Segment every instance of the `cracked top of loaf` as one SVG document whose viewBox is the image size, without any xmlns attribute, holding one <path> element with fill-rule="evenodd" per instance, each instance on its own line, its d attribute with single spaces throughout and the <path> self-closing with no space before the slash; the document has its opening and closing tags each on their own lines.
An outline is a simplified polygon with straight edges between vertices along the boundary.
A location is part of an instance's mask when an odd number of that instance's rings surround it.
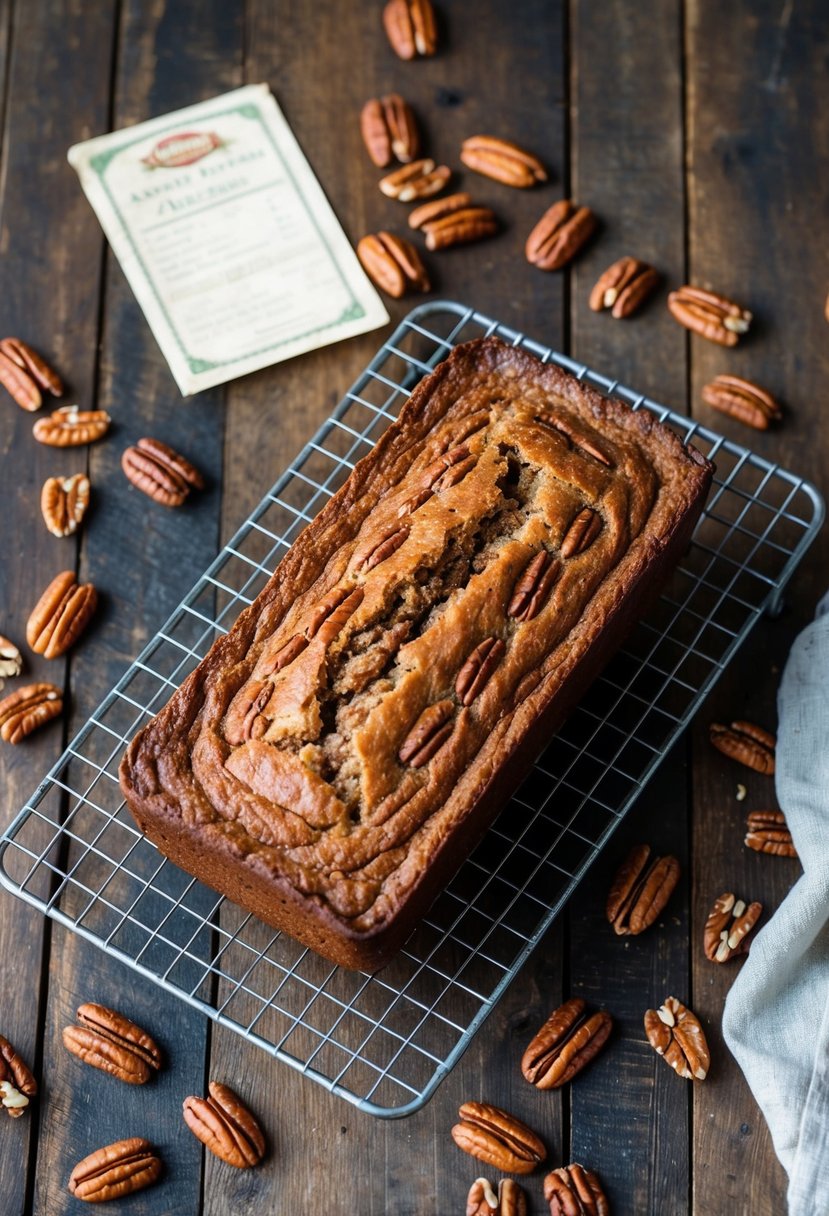
<svg viewBox="0 0 829 1216">
<path fill-rule="evenodd" d="M 642 570 L 660 551 L 711 475 L 708 463 L 645 410 L 635 412 L 586 388 L 565 373 L 491 337 L 460 347 L 417 388 L 400 417 L 293 546 L 262 593 L 132 745 L 121 771 L 125 795 L 142 823 L 170 816 L 200 831 L 204 849 L 219 847 L 361 934 L 393 917 L 432 855 L 440 849 L 525 729 L 588 649 Z"/>
</svg>

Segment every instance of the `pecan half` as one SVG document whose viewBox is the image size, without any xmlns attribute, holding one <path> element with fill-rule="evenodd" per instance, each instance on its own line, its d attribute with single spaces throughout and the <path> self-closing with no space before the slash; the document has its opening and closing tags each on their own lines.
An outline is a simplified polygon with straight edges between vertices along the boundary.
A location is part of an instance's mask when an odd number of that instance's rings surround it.
<svg viewBox="0 0 829 1216">
<path fill-rule="evenodd" d="M 703 387 L 701 395 L 704 401 L 713 408 L 755 429 L 767 430 L 771 422 L 778 422 L 782 417 L 782 410 L 778 402 L 769 392 L 753 382 L 740 377 L 721 373 L 711 382 Z"/>
<path fill-rule="evenodd" d="M 225 720 L 225 738 L 232 746 L 238 746 L 252 739 L 261 738 L 268 728 L 269 720 L 262 715 L 273 694 L 274 688 L 272 681 L 265 679 L 248 683 L 235 698 Z"/>
<path fill-rule="evenodd" d="M 485 687 L 506 651 L 506 643 L 501 639 L 493 636 L 483 640 L 470 654 L 457 676 L 455 684 L 455 691 L 462 705 L 466 707 L 470 706 Z"/>
<path fill-rule="evenodd" d="M 484 176 L 516 188 L 528 188 L 547 179 L 547 174 L 541 162 L 536 156 L 510 141 L 487 135 L 476 135 L 463 140 L 459 159 L 470 169 Z"/>
<path fill-rule="evenodd" d="M 429 198 L 443 190 L 451 177 L 451 169 L 446 165 L 436 166 L 434 160 L 427 158 L 411 162 L 380 179 L 379 188 L 385 196 L 403 202 L 411 202 L 421 198 Z"/>
<path fill-rule="evenodd" d="M 577 997 L 567 1001 L 553 1012 L 529 1044 L 521 1060 L 521 1070 L 526 1080 L 542 1090 L 558 1088 L 569 1082 L 599 1053 L 609 1037 L 612 1027 L 612 1017 L 604 1011 L 585 1017 L 585 1002 Z"/>
<path fill-rule="evenodd" d="M 5 680 L 15 678 L 21 674 L 23 666 L 22 656 L 18 648 L 8 639 L 0 634 L 0 690 L 4 687 Z"/>
<path fill-rule="evenodd" d="M 525 244 L 525 257 L 531 264 L 542 270 L 549 271 L 558 270 L 569 262 L 587 242 L 597 228 L 597 220 L 593 212 L 587 207 L 576 207 L 570 199 L 564 199 L 552 205 L 542 216 L 531 232 Z"/>
<path fill-rule="evenodd" d="M 623 257 L 610 266 L 598 279 L 589 298 L 589 306 L 594 311 L 611 310 L 611 315 L 617 319 L 624 319 L 636 312 L 655 289 L 659 282 L 659 273 L 647 263 L 632 257 Z"/>
<path fill-rule="evenodd" d="M 728 347 L 736 346 L 742 334 L 748 331 L 752 318 L 751 312 L 720 294 L 686 285 L 668 295 L 668 307 L 673 317 L 688 329 L 717 344 Z"/>
<path fill-rule="evenodd" d="M 725 963 L 739 954 L 747 953 L 750 945 L 750 934 L 762 914 L 762 905 L 755 901 L 748 905 L 741 899 L 737 899 L 733 893 L 727 892 L 717 898 L 706 920 L 703 938 L 703 948 L 706 956 L 711 962 Z"/>
<path fill-rule="evenodd" d="M 493 1105 L 477 1102 L 465 1102 L 459 1109 L 460 1122 L 452 1127 L 451 1134 L 457 1146 L 471 1155 L 501 1170 L 521 1174 L 528 1173 L 545 1160 L 547 1153 L 544 1144 L 532 1130 L 514 1116 Z"/>
<path fill-rule="evenodd" d="M 678 860 L 672 855 L 650 858 L 651 850 L 648 844 L 633 847 L 615 876 L 608 895 L 606 907 L 607 918 L 617 935 L 637 935 L 652 925 L 663 911 L 679 879 L 680 869 Z"/>
<path fill-rule="evenodd" d="M 561 562 L 542 549 L 529 563 L 517 583 L 507 609 L 508 615 L 522 622 L 529 622 L 540 612 L 561 572 Z"/>
<path fill-rule="evenodd" d="M 416 157 L 419 147 L 419 134 L 415 118 L 410 106 L 399 94 L 395 93 L 367 101 L 363 107 L 360 118 L 361 133 L 368 153 L 374 164 L 380 168 L 386 168 L 394 158 L 403 163 L 408 163 Z"/>
<path fill-rule="evenodd" d="M 526 1216 L 527 1210 L 526 1193 L 513 1179 L 502 1179 L 499 1184 L 497 1194 L 488 1180 L 480 1177 L 472 1185 L 467 1197 L 466 1216 Z"/>
<path fill-rule="evenodd" d="M 470 206 L 472 202 L 471 195 L 465 192 L 457 192 L 439 199 L 433 200 L 413 209 L 408 215 L 408 223 L 411 228 L 417 230 L 423 229 L 426 224 L 462 210 Z"/>
<path fill-rule="evenodd" d="M 775 771 L 775 760 L 776 740 L 774 735 L 760 727 L 746 721 L 735 721 L 727 725 L 712 723 L 709 729 L 709 738 L 714 747 L 727 756 L 764 775 L 772 775 Z"/>
<path fill-rule="evenodd" d="M 434 12 L 430 0 L 388 0 L 383 11 L 383 23 L 390 45 L 400 59 L 410 60 L 418 56 L 433 56 L 437 48 L 437 32 Z"/>
<path fill-rule="evenodd" d="M 258 1164 L 264 1156 L 266 1146 L 262 1130 L 253 1115 L 229 1087 L 211 1080 L 208 1087 L 208 1099 L 195 1096 L 186 1097 L 183 1104 L 183 1117 L 189 1129 L 213 1154 L 235 1168 L 249 1168 Z"/>
<path fill-rule="evenodd" d="M 429 762 L 448 739 L 454 730 L 454 703 L 447 699 L 435 703 L 424 709 L 402 743 L 397 756 L 401 763 L 413 768 L 419 768 Z"/>
<path fill-rule="evenodd" d="M 31 1071 L 9 1041 L 0 1035 L 0 1102 L 11 1118 L 18 1118 L 24 1113 L 29 1104 L 29 1100 L 37 1093 L 37 1083 Z"/>
<path fill-rule="evenodd" d="M 362 601 L 365 593 L 363 587 L 353 588 L 346 586 L 337 588 L 331 593 L 324 597 L 313 611 L 311 619 L 305 631 L 305 635 L 309 640 L 319 635 L 326 647 L 335 639 Z"/>
<path fill-rule="evenodd" d="M 178 507 L 184 502 L 192 488 L 203 489 L 205 484 L 202 475 L 189 461 L 167 445 L 153 438 L 144 437 L 124 451 L 121 458 L 122 469 L 130 482 L 154 501 L 168 507 Z"/>
<path fill-rule="evenodd" d="M 21 687 L 0 702 L 0 738 L 6 742 L 17 744 L 39 727 L 59 716 L 63 709 L 62 692 L 55 685 L 43 682 Z"/>
<path fill-rule="evenodd" d="M 0 382 L 22 408 L 28 411 L 37 410 L 42 404 L 41 389 L 47 389 L 53 396 L 60 397 L 64 390 L 61 379 L 45 361 L 27 344 L 16 338 L 7 338 L 0 341 Z"/>
<path fill-rule="evenodd" d="M 756 851 L 773 855 L 797 858 L 798 854 L 794 844 L 783 813 L 779 811 L 752 811 L 747 817 L 747 833 L 745 839 L 745 845 Z"/>
<path fill-rule="evenodd" d="M 644 1014 L 644 1027 L 650 1045 L 684 1079 L 704 1080 L 710 1066 L 710 1053 L 704 1033 L 697 1017 L 675 997 L 667 997 L 659 1010 L 651 1009 Z"/>
<path fill-rule="evenodd" d="M 567 559 L 581 554 L 590 546 L 602 530 L 603 523 L 602 518 L 597 512 L 590 508 L 584 508 L 572 520 L 562 540 L 560 551 L 563 558 Z"/>
<path fill-rule="evenodd" d="M 278 651 L 264 673 L 268 675 L 276 674 L 295 660 L 306 648 L 308 644 L 308 638 L 303 634 L 297 634 L 287 641 Z"/>
<path fill-rule="evenodd" d="M 424 233 L 426 246 L 431 251 L 447 248 L 460 244 L 474 242 L 495 235 L 498 230 L 498 223 L 493 211 L 487 207 L 471 206 L 444 215 L 421 224 L 421 229 Z"/>
<path fill-rule="evenodd" d="M 408 538 L 410 530 L 409 525 L 403 525 L 390 534 L 375 541 L 372 548 L 362 556 L 357 568 L 367 572 L 388 559 L 403 545 Z"/>
<path fill-rule="evenodd" d="M 44 483 L 41 494 L 41 511 L 48 530 L 55 536 L 63 538 L 74 533 L 84 517 L 89 503 L 90 485 L 89 478 L 85 474 L 80 473 L 67 477 L 51 477 Z"/>
<path fill-rule="evenodd" d="M 572 1163 L 566 1167 L 562 1167 L 550 1173 L 545 1177 L 543 1186 L 544 1196 L 549 1205 L 551 1216 L 609 1216 L 610 1208 L 606 1197 L 596 1174 L 577 1163 Z"/>
<path fill-rule="evenodd" d="M 80 1025 L 65 1027 L 62 1034 L 64 1047 L 84 1062 L 131 1084 L 144 1084 L 161 1068 L 162 1059 L 160 1050 L 152 1038 L 138 1026 L 119 1012 L 95 1003 L 85 1003 L 78 1008 L 77 1015 Z"/>
<path fill-rule="evenodd" d="M 613 468 L 613 462 L 596 444 L 585 436 L 577 435 L 564 418 L 542 412 L 534 416 L 534 421 L 543 427 L 554 432 L 563 439 L 566 445 L 590 456 L 609 468 Z"/>
<path fill-rule="evenodd" d="M 54 659 L 66 652 L 78 639 L 94 613 L 97 603 L 97 594 L 92 584 L 78 584 L 73 571 L 64 571 L 56 576 L 41 595 L 27 622 L 26 633 L 27 642 L 34 652 L 48 659 Z"/>
<path fill-rule="evenodd" d="M 90 411 L 81 411 L 77 405 L 59 407 L 47 417 L 39 419 L 34 425 L 33 432 L 35 439 L 49 446 L 64 447 L 85 445 L 100 439 L 107 433 L 111 421 L 109 416 L 104 410 Z"/>
<path fill-rule="evenodd" d="M 466 444 L 461 444 L 445 452 L 428 466 L 422 476 L 422 484 L 424 488 L 434 492 L 440 489 L 448 489 L 460 479 L 454 472 L 459 467 L 467 471 L 469 466 L 470 450 Z"/>
<path fill-rule="evenodd" d="M 160 1175 L 162 1166 L 149 1141 L 139 1137 L 135 1137 L 116 1142 L 95 1151 L 79 1162 L 71 1172 L 67 1189 L 78 1199 L 95 1203 L 119 1199 L 138 1191 L 154 1183 Z"/>
<path fill-rule="evenodd" d="M 430 288 L 429 278 L 417 251 L 412 243 L 385 230 L 362 238 L 357 246 L 357 255 L 367 274 L 380 289 L 395 298 L 400 298 L 409 290 L 428 292 Z"/>
</svg>

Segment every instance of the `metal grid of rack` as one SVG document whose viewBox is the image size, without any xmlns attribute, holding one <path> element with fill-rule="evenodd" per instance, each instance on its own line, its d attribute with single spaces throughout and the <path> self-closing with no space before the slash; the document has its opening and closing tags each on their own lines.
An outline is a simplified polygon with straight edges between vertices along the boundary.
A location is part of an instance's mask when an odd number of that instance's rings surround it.
<svg viewBox="0 0 829 1216">
<path fill-rule="evenodd" d="M 0 840 L 0 881 L 15 893 L 137 971 L 364 1110 L 379 1116 L 404 1116 L 422 1105 L 449 1071 L 761 614 L 777 610 L 783 588 L 821 524 L 824 505 L 815 490 L 800 478 L 587 368 L 460 304 L 436 301 L 415 309 L 396 330 L 323 426 L 273 487 L 88 721 Z M 339 969 L 243 912 L 169 863 L 138 832 L 121 799 L 116 773 L 126 743 L 166 700 L 262 588 L 285 551 L 396 416 L 414 385 L 459 342 L 492 333 L 557 363 L 596 388 L 653 412 L 717 463 L 715 483 L 692 545 L 664 594 L 550 744 L 509 804 L 393 962 L 375 976 Z"/>
</svg>

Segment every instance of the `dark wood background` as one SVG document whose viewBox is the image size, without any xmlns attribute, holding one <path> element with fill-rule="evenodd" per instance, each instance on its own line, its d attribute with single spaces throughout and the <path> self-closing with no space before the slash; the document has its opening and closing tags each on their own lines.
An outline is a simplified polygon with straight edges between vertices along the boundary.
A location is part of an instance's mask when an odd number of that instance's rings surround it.
<svg viewBox="0 0 829 1216">
<path fill-rule="evenodd" d="M 183 402 L 64 155 L 70 144 L 251 82 L 269 82 L 352 242 L 381 226 L 404 230 L 404 209 L 382 197 L 359 138 L 357 116 L 365 98 L 398 89 L 416 108 L 430 151 L 456 168 L 461 138 L 482 131 L 514 138 L 538 152 L 552 170 L 551 183 L 530 193 L 458 178 L 499 212 L 505 231 L 494 241 L 430 258 L 436 294 L 465 301 L 709 423 L 817 482 L 826 484 L 826 248 L 829 18 L 821 0 L 570 0 L 440 0 L 440 53 L 432 60 L 401 64 L 384 41 L 378 1 L 349 5 L 278 0 L 0 0 L 0 333 L 25 337 L 55 363 L 82 405 L 107 408 L 115 422 L 105 443 L 61 455 L 32 441 L 30 416 L 0 399 L 0 475 L 4 523 L 0 562 L 0 631 L 22 643 L 27 614 L 51 576 L 72 565 L 99 588 L 104 604 L 86 638 L 65 661 L 47 663 L 27 653 L 27 675 L 64 683 L 71 697 L 67 718 L 16 748 L 0 745 L 3 826 L 11 819 L 70 737 L 360 370 L 383 336 L 378 333 L 306 356 Z M 798 864 L 749 854 L 742 845 L 744 812 L 773 804 L 771 781 L 737 769 L 707 747 L 706 723 L 725 714 L 775 724 L 775 688 L 788 647 L 825 588 L 829 544 L 825 532 L 797 574 L 783 618 L 761 624 L 551 932 L 430 1104 L 408 1120 L 376 1121 L 282 1067 L 3 892 L 0 896 L 0 1029 L 35 1067 L 42 1091 L 27 1117 L 1 1125 L 0 1208 L 9 1216 L 79 1212 L 64 1188 L 73 1164 L 92 1149 L 122 1135 L 149 1134 L 168 1164 L 164 1183 L 115 1207 L 139 1215 L 314 1212 L 445 1216 L 463 1211 L 468 1185 L 481 1171 L 448 1138 L 458 1105 L 469 1097 L 494 1100 L 528 1120 L 548 1141 L 553 1166 L 576 1159 L 598 1169 L 618 1214 L 769 1216 L 785 1209 L 785 1181 L 761 1115 L 720 1037 L 720 1012 L 735 969 L 712 967 L 701 954 L 701 926 L 713 896 L 736 887 L 774 909 L 798 875 Z M 621 324 L 588 311 L 587 295 L 600 270 L 625 252 L 653 261 L 671 284 L 709 284 L 753 308 L 757 324 L 739 351 L 726 352 L 685 334 L 666 313 L 664 290 L 639 318 Z M 567 994 L 582 994 L 614 1011 L 619 1025 L 611 1048 L 568 1092 L 540 1096 L 521 1079 L 517 1061 L 537 1023 Z M 79 1065 L 60 1045 L 60 1029 L 89 998 L 116 1006 L 152 1030 L 172 1062 L 158 1081 L 138 1091 Z M 663 927 L 629 942 L 612 939 L 601 912 L 609 879 L 627 844 L 642 838 L 681 857 L 684 875 Z M 230 1081 L 258 1112 L 273 1147 L 262 1168 L 239 1174 L 204 1154 L 179 1117 L 182 1097 L 203 1091 L 208 1076 Z M 129 488 L 118 467 L 122 449 L 142 434 L 154 434 L 194 458 L 209 478 L 210 490 L 179 512 L 160 509 Z M 686 998 L 704 1020 L 714 1058 L 708 1081 L 682 1083 L 644 1043 L 641 1012 L 670 993 Z M 564 194 L 590 205 L 602 219 L 601 234 L 571 271 L 544 275 L 523 262 L 522 242 L 540 212 Z M 700 387 L 721 369 L 750 376 L 783 397 L 787 417 L 776 432 L 756 436 L 701 406 Z M 54 540 L 39 519 L 39 490 L 46 476 L 85 468 L 92 478 L 94 506 L 78 540 Z M 528 1181 L 531 1213 L 542 1213 L 541 1171 Z M 745 803 L 735 801 L 737 780 L 749 787 Z M 411 305 L 390 303 L 396 321 Z"/>
</svg>

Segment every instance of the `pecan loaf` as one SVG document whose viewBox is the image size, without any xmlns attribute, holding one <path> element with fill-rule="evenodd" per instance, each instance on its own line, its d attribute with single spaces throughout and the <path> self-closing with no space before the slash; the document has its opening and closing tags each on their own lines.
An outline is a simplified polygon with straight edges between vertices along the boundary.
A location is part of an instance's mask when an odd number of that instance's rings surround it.
<svg viewBox="0 0 829 1216">
<path fill-rule="evenodd" d="M 624 636 L 648 593 L 658 586 L 686 545 L 707 493 L 713 466 L 651 415 L 598 395 L 559 369 L 490 337 L 458 347 L 414 392 L 396 421 L 290 549 L 266 587 L 128 749 L 119 773 L 125 797 L 142 830 L 171 860 L 268 922 L 344 966 L 376 969 L 387 961 L 497 813 L 544 743 Z"/>
</svg>

